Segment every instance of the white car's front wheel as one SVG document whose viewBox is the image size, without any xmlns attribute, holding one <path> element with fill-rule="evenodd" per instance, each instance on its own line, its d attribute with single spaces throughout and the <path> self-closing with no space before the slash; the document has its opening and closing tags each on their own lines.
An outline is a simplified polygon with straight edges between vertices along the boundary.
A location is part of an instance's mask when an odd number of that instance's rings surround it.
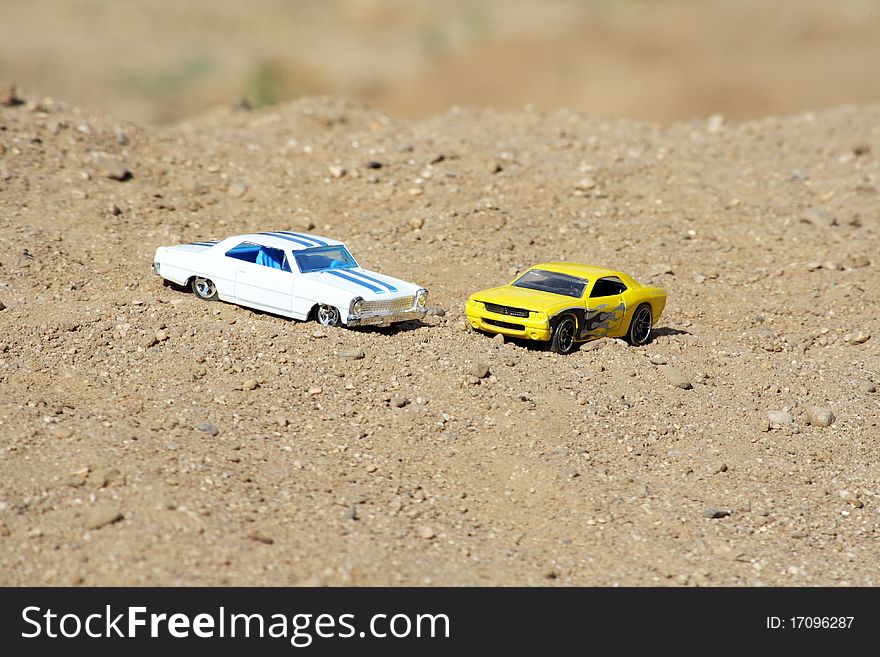
<svg viewBox="0 0 880 657">
<path fill-rule="evenodd" d="M 317 320 L 322 326 L 334 327 L 340 325 L 340 315 L 339 311 L 336 307 L 329 305 L 319 305 L 316 315 Z"/>
</svg>

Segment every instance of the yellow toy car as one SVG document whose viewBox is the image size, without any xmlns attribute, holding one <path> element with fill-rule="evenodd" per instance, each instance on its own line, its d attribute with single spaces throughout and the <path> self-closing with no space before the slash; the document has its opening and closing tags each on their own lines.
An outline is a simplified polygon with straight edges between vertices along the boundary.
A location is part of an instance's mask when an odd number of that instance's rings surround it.
<svg viewBox="0 0 880 657">
<path fill-rule="evenodd" d="M 475 329 L 517 338 L 548 342 L 554 352 L 564 354 L 573 350 L 576 344 L 601 337 L 621 337 L 636 346 L 645 344 L 667 301 L 664 289 L 643 286 L 624 273 L 604 268 L 569 262 L 554 262 L 537 265 L 529 269 L 510 284 L 477 292 L 471 295 L 466 303 L 466 313 L 469 324 Z"/>
</svg>

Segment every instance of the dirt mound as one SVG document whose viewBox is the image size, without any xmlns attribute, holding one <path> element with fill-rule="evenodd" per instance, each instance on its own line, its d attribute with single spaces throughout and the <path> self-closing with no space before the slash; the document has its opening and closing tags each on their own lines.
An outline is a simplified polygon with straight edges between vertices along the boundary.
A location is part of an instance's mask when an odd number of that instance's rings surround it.
<svg viewBox="0 0 880 657">
<path fill-rule="evenodd" d="M 573 113 L 459 111 L 416 122 L 397 122 L 354 103 L 318 98 L 258 112 L 223 110 L 175 127 L 146 130 L 53 101 L 0 108 L 0 367 L 0 582 L 7 584 L 875 584 L 880 501 L 877 435 L 880 320 L 878 178 L 880 174 L 880 108 L 870 107 L 730 124 L 720 118 L 669 126 L 593 119 Z M 424 284 L 447 314 L 399 329 L 333 330 L 213 303 L 161 284 L 149 269 L 155 247 L 260 229 L 308 228 L 346 241 L 365 266 Z M 462 330 L 462 304 L 469 291 L 505 281 L 526 265 L 553 258 L 614 266 L 668 290 L 669 303 L 652 342 L 640 349 L 609 340 L 566 358 Z M 488 365 L 489 377 L 473 378 L 474 364 Z M 362 360 L 345 359 L 346 350 L 363 350 Z"/>
</svg>

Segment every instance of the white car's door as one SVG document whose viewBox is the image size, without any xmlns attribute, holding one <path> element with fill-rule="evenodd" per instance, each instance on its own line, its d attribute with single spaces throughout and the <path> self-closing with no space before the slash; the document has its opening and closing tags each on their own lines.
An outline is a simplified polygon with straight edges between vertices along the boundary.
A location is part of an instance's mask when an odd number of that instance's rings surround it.
<svg viewBox="0 0 880 657">
<path fill-rule="evenodd" d="M 235 294 L 237 302 L 246 305 L 283 312 L 288 314 L 292 312 L 293 300 L 293 276 L 291 272 L 262 265 L 243 261 L 238 261 L 235 278 Z"/>
</svg>

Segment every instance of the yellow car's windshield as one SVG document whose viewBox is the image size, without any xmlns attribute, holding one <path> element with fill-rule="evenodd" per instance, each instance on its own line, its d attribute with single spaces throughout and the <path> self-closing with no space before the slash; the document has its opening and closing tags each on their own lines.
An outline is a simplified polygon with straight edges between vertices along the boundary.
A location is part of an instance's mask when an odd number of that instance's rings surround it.
<svg viewBox="0 0 880 657">
<path fill-rule="evenodd" d="M 566 274 L 537 269 L 531 269 L 511 284 L 512 286 L 578 298 L 582 297 L 589 281 Z"/>
</svg>

